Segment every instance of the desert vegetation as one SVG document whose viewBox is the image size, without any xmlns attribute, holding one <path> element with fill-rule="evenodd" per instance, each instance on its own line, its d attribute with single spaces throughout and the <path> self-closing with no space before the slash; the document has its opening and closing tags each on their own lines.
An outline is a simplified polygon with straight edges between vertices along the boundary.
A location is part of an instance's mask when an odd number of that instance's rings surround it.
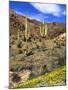
<svg viewBox="0 0 68 90">
<path fill-rule="evenodd" d="M 55 22 L 51 23 L 47 23 L 43 22 L 43 23 L 36 20 L 33 20 L 29 19 L 27 15 L 23 16 L 17 14 L 12 10 L 10 9 L 9 15 L 9 19 L 10 23 L 9 29 L 10 35 L 9 33 L 10 39 L 9 47 L 10 49 L 10 60 L 9 62 L 10 66 L 10 71 L 9 76 L 10 74 L 10 79 L 9 84 L 10 82 L 10 88 L 20 88 L 35 87 L 52 86 L 61 85 L 65 85 L 66 83 L 66 25 L 63 23 L 59 23 Z"/>
<path fill-rule="evenodd" d="M 66 78 L 65 74 L 66 70 L 65 71 L 65 66 L 62 67 L 58 68 L 51 72 L 45 74 L 33 79 L 25 81 L 24 83 L 20 83 L 16 85 L 16 88 L 28 88 L 37 87 L 41 87 L 48 86 L 46 87 L 51 86 L 55 86 L 62 85 L 60 86 L 65 85 L 65 78 Z"/>
</svg>

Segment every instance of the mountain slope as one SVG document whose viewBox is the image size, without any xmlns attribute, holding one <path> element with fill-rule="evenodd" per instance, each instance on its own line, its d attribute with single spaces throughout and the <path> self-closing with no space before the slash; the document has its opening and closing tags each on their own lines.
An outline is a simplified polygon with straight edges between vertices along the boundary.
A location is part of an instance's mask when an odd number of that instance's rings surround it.
<svg viewBox="0 0 68 90">
<path fill-rule="evenodd" d="M 10 41 L 9 45 L 10 49 L 10 62 L 9 60 L 10 66 L 10 88 L 13 83 L 14 85 L 12 86 L 16 86 L 16 84 L 22 82 L 20 81 L 26 82 L 24 81 L 29 79 L 27 78 L 33 78 L 38 77 L 43 74 L 53 71 L 55 68 L 57 71 L 58 66 L 60 68 L 62 66 L 66 65 L 66 30 L 65 23 L 61 23 L 55 22 L 51 23 L 47 23 L 47 28 L 48 32 L 46 36 L 44 37 L 43 38 L 40 34 L 40 24 L 43 23 L 36 20 L 32 20 L 28 18 L 27 18 L 28 24 L 28 29 L 30 29 L 30 37 L 28 41 L 26 42 L 24 35 L 25 33 L 25 19 L 26 17 L 24 16 L 19 15 L 12 10 L 10 8 L 9 16 L 10 24 L 9 28 L 10 34 Z M 61 75 L 60 71 L 64 72 L 61 70 L 59 70 L 58 75 L 60 74 Z M 30 82 L 28 83 L 33 82 L 31 81 L 27 81 L 27 83 Z M 44 77 L 47 77 L 48 78 L 45 74 Z M 60 77 L 59 77 L 60 80 L 62 78 Z M 50 77 L 48 73 L 47 75 Z M 54 84 L 53 82 L 52 86 L 53 84 L 55 85 L 56 83 Z M 57 78 L 58 78 L 57 76 L 55 75 Z M 43 78 L 43 76 L 40 77 Z M 37 79 L 38 78 L 34 79 L 37 80 Z M 60 84 L 61 83 L 57 84 L 60 85 Z M 63 85 L 65 84 L 63 83 L 62 83 Z M 65 77 L 65 72 L 64 75 Z M 24 73 L 25 71 L 25 75 Z M 65 78 L 64 76 L 63 78 Z M 58 81 L 54 81 L 56 82 Z M 21 83 L 20 85 L 22 85 Z M 29 85 L 31 84 L 27 84 Z"/>
<path fill-rule="evenodd" d="M 10 33 L 13 32 L 13 34 L 17 32 L 16 31 L 19 29 L 20 31 L 24 31 L 25 28 L 24 23 L 25 25 L 25 16 L 22 16 L 17 14 L 13 11 L 10 9 L 9 15 L 10 25 Z M 66 30 L 65 26 L 66 28 L 66 24 L 62 23 L 52 22 L 54 23 L 49 23 L 47 24 L 48 32 L 48 36 L 46 37 L 51 38 L 53 38 L 65 32 Z M 40 33 L 39 32 L 40 26 L 39 26 L 41 22 L 40 22 L 36 20 L 32 20 L 28 18 L 28 26 L 31 32 L 31 37 L 36 37 L 40 38 L 40 34 L 39 36 Z"/>
<path fill-rule="evenodd" d="M 65 85 L 66 82 L 65 81 L 66 75 L 65 74 L 66 70 L 66 66 L 62 66 L 64 67 L 61 67 L 57 69 L 56 69 L 53 71 L 46 74 L 40 76 L 31 80 L 27 80 L 26 82 L 17 84 L 15 88 L 29 88 L 32 87 L 30 88 L 37 87 L 50 86 L 63 85 Z"/>
</svg>

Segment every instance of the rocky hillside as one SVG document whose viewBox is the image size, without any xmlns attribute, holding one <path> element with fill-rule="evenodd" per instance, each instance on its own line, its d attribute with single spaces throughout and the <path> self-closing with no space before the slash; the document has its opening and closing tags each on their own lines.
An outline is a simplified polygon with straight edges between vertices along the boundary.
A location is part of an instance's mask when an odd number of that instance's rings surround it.
<svg viewBox="0 0 68 90">
<path fill-rule="evenodd" d="M 47 87 L 52 86 L 56 86 L 61 85 L 59 86 L 65 85 L 65 82 L 64 81 L 66 77 L 65 74 L 66 70 L 64 65 L 63 67 L 56 69 L 55 70 L 51 72 L 40 76 L 31 80 L 27 80 L 24 84 L 23 82 L 16 85 L 16 88 L 28 88 L 41 87 L 45 87 L 46 86 Z M 60 77 L 61 77 L 61 78 L 60 79 Z"/>
<path fill-rule="evenodd" d="M 66 64 L 66 28 L 64 23 L 57 23 L 55 22 L 51 23 L 47 23 L 48 31 L 48 35 L 47 33 L 46 37 L 41 37 L 40 35 L 40 31 L 39 33 L 40 28 L 39 26 L 41 22 L 40 22 L 36 20 L 30 20 L 28 17 L 28 29 L 30 29 L 30 38 L 27 42 L 27 44 L 24 38 L 25 24 L 25 16 L 22 16 L 15 13 L 14 11 L 10 10 L 9 15 L 10 24 L 9 28 L 10 34 L 10 44 L 9 42 L 10 48 L 10 73 L 12 72 L 12 74 L 10 74 L 10 86 L 14 81 L 15 86 L 16 84 L 17 83 L 22 81 L 22 83 L 24 77 L 20 76 L 24 74 L 25 71 L 25 75 L 29 78 L 25 78 L 24 80 L 28 80 L 26 79 L 31 78 L 38 77 L 40 75 L 47 73 L 55 69 L 56 68 L 57 68 Z M 17 37 L 19 31 L 19 40 Z M 12 78 L 17 77 L 14 79 Z"/>
<path fill-rule="evenodd" d="M 25 26 L 24 27 L 25 21 L 25 16 L 22 16 L 15 13 L 15 12 L 11 10 L 10 9 L 9 14 L 10 18 L 9 16 L 10 22 L 10 35 L 11 33 L 15 34 L 19 28 L 20 32 L 24 32 Z M 47 37 L 49 38 L 53 38 L 65 32 L 66 28 L 66 25 L 64 23 L 60 23 L 54 22 L 53 23 L 49 23 L 47 24 L 48 28 L 48 33 Z M 34 38 L 38 37 L 36 38 L 40 37 L 39 32 L 40 27 L 39 26 L 41 22 L 40 22 L 36 20 L 30 20 L 28 17 L 28 28 L 30 29 L 31 33 L 31 37 L 36 37 Z"/>
</svg>

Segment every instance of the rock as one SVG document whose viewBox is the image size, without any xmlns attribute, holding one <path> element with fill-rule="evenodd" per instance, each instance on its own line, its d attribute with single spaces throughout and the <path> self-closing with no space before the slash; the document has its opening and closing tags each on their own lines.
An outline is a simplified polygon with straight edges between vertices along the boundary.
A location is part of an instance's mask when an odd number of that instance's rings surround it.
<svg viewBox="0 0 68 90">
<path fill-rule="evenodd" d="M 24 70 L 18 73 L 21 78 L 21 81 L 19 82 L 23 82 L 27 80 L 28 80 L 29 76 L 30 78 L 31 71 L 29 70 Z"/>
</svg>

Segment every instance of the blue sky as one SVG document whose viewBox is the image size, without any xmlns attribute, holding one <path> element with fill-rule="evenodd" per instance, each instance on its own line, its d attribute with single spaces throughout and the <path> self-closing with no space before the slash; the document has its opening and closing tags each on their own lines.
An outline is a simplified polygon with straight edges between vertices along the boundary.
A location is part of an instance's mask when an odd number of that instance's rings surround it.
<svg viewBox="0 0 68 90">
<path fill-rule="evenodd" d="M 17 14 L 23 15 L 27 15 L 30 19 L 35 19 L 42 22 L 44 21 L 47 22 L 61 22 L 65 23 L 66 19 L 66 5 L 60 4 L 51 4 L 37 3 L 24 2 L 14 1 L 10 1 L 9 4 L 9 8 L 14 10 Z"/>
</svg>

